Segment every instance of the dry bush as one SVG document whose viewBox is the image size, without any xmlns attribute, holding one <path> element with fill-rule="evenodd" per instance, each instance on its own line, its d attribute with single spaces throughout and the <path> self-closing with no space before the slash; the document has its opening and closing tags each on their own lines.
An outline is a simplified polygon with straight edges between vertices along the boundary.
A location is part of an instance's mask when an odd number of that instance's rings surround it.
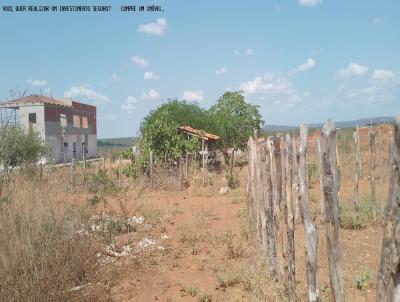
<svg viewBox="0 0 400 302">
<path fill-rule="evenodd" d="M 75 299 L 81 301 L 97 301 L 106 300 L 106 294 L 103 289 L 92 286 L 82 290 L 72 291 L 68 290 L 77 286 L 97 283 L 99 269 L 96 257 L 95 244 L 90 238 L 82 235 L 78 232 L 82 224 L 88 216 L 88 212 L 80 206 L 69 204 L 65 181 L 63 185 L 57 178 L 49 178 L 49 182 L 39 182 L 23 176 L 19 176 L 11 183 L 7 200 L 0 203 L 0 300 L 7 301 L 65 301 Z"/>
</svg>

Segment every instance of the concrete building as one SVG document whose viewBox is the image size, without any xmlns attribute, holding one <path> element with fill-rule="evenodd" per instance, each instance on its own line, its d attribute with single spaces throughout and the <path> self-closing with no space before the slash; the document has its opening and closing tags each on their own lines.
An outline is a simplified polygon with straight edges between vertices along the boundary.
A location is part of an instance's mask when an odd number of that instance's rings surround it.
<svg viewBox="0 0 400 302">
<path fill-rule="evenodd" d="M 96 107 L 91 105 L 76 102 L 69 99 L 56 99 L 49 97 L 38 95 L 31 95 L 0 104 L 0 126 L 19 126 L 27 131 L 31 129 L 35 131 L 53 147 L 53 156 L 56 163 L 69 162 L 74 158 L 80 161 L 83 157 L 83 151 L 87 159 L 97 157 Z"/>
</svg>

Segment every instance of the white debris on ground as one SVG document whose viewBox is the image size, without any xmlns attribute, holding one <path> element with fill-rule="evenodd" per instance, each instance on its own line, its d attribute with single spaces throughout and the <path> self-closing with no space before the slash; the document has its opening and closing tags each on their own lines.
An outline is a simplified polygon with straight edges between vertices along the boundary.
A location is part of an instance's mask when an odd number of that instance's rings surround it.
<svg viewBox="0 0 400 302">
<path fill-rule="evenodd" d="M 147 249 L 151 248 L 155 245 L 155 241 L 151 239 L 147 238 L 142 239 L 138 244 L 138 247 L 141 249 Z"/>
<path fill-rule="evenodd" d="M 226 193 L 230 192 L 230 188 L 228 187 L 221 187 L 219 191 L 219 194 L 221 195 L 228 194 Z"/>
<path fill-rule="evenodd" d="M 136 254 L 140 252 L 148 251 L 156 249 L 162 251 L 166 251 L 166 248 L 162 246 L 156 246 L 156 241 L 152 239 L 148 238 L 144 238 L 136 244 L 127 244 L 119 248 L 113 244 L 107 245 L 103 253 L 98 253 L 96 256 L 101 264 L 109 264 L 114 262 L 123 257 L 136 257 Z"/>
<path fill-rule="evenodd" d="M 81 230 L 77 230 L 79 235 L 89 235 L 88 231 L 95 233 L 106 233 L 110 231 L 110 229 L 118 233 L 124 230 L 133 231 L 137 225 L 141 225 L 145 220 L 143 216 L 133 216 L 126 218 L 117 216 L 113 216 L 107 213 L 103 212 L 102 214 L 98 215 L 93 215 L 89 220 L 87 224 L 83 224 Z"/>
<path fill-rule="evenodd" d="M 163 234 L 165 235 L 161 235 L 161 239 L 169 239 L 170 237 L 170 236 Z"/>
</svg>

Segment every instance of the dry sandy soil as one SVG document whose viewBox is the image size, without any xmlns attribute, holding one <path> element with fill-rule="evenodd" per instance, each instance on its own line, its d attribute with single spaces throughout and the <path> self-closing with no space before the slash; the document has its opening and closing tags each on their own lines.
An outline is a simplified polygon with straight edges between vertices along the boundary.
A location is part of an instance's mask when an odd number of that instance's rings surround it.
<svg viewBox="0 0 400 302">
<path fill-rule="evenodd" d="M 111 265 L 118 268 L 118 276 L 111 290 L 111 300 L 117 301 L 285 301 L 284 285 L 268 278 L 267 272 L 251 238 L 244 214 L 247 203 L 245 194 L 247 166 L 240 171 L 240 188 L 222 195 L 217 192 L 224 184 L 224 174 L 214 176 L 214 183 L 206 188 L 201 188 L 201 181 L 195 179 L 190 187 L 180 192 L 157 190 L 139 189 L 128 191 L 124 202 L 109 199 L 98 206 L 96 211 L 128 215 L 144 216 L 147 220 L 142 224 L 138 225 L 135 232 L 119 234 L 115 238 L 115 251 L 121 251 L 126 244 L 136 246 L 146 238 L 148 245 L 127 256 L 116 257 Z M 344 282 L 348 301 L 372 301 L 375 297 L 376 276 L 381 247 L 382 229 L 378 223 L 361 230 L 349 230 L 341 229 L 340 238 L 342 246 Z M 295 241 L 296 249 L 296 284 L 297 300 L 302 301 L 307 299 L 305 272 L 305 253 L 303 225 L 299 221 L 296 225 Z M 323 227 L 319 222 L 319 216 L 314 217 L 319 232 L 318 261 L 318 275 L 322 301 L 334 301 L 330 288 L 328 273 L 325 238 Z M 313 182 L 310 192 L 310 205 L 312 212 L 317 213 L 320 206 L 318 183 Z M 371 273 L 371 279 L 362 290 L 356 288 L 355 281 L 362 271 Z M 349 180 L 342 183 L 342 200 L 351 199 L 353 182 Z M 361 184 L 361 196 L 368 196 L 369 180 L 365 176 Z"/>
</svg>

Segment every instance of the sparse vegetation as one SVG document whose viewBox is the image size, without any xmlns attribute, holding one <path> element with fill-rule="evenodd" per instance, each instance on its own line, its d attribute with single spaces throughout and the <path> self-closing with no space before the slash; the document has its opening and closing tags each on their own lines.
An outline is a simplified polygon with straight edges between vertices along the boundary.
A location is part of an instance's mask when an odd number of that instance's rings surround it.
<svg viewBox="0 0 400 302">
<path fill-rule="evenodd" d="M 353 209 L 348 206 L 341 206 L 339 219 L 341 228 L 357 230 L 365 228 L 369 225 L 372 220 L 372 208 L 366 204 L 362 203 L 358 211 Z"/>
<path fill-rule="evenodd" d="M 363 267 L 362 271 L 359 274 L 355 276 L 353 281 L 356 288 L 360 290 L 365 290 L 370 286 L 371 278 L 371 271 L 369 267 Z"/>
</svg>

